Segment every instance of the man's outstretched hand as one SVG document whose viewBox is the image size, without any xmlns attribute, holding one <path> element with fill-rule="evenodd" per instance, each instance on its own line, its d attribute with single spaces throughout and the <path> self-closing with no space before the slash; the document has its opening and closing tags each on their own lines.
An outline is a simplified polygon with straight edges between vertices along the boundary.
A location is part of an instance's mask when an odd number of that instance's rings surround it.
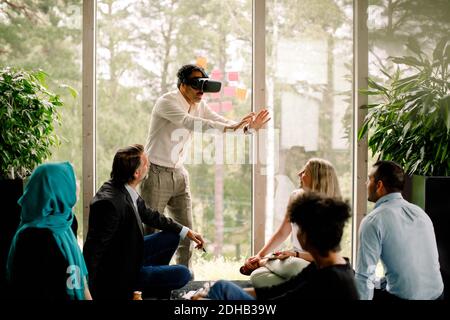
<svg viewBox="0 0 450 320">
<path fill-rule="evenodd" d="M 258 130 L 264 126 L 271 118 L 270 117 L 269 111 L 266 109 L 261 109 L 256 116 L 252 118 L 252 119 L 249 123 L 249 128 L 251 129 Z"/>
<path fill-rule="evenodd" d="M 271 119 L 270 116 L 269 111 L 266 109 L 262 109 L 256 114 L 252 112 L 243 117 L 240 122 L 230 126 L 224 127 L 224 131 L 228 130 L 232 130 L 235 131 L 239 129 L 244 127 L 244 131 L 247 129 L 259 130 L 261 128 Z"/>
<path fill-rule="evenodd" d="M 251 122 L 255 115 L 255 114 L 253 111 L 242 118 L 240 122 L 239 122 L 234 125 L 228 126 L 224 128 L 224 131 L 228 130 L 232 130 L 235 131 L 247 125 Z"/>
</svg>

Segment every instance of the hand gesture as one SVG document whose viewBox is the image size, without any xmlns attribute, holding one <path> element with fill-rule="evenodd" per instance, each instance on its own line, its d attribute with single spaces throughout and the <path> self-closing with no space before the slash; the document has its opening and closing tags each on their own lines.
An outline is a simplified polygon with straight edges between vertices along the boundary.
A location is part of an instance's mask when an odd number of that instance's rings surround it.
<svg viewBox="0 0 450 320">
<path fill-rule="evenodd" d="M 204 240 L 200 234 L 192 230 L 189 230 L 186 235 L 190 240 L 195 242 L 196 244 L 195 248 L 200 249 L 202 249 L 205 241 Z"/>
<path fill-rule="evenodd" d="M 244 264 L 245 267 L 250 270 L 253 270 L 259 267 L 259 265 L 261 258 L 260 256 L 256 255 L 257 256 L 253 256 L 247 259 Z"/>
<path fill-rule="evenodd" d="M 251 122 L 254 118 L 255 114 L 255 112 L 250 112 L 250 113 L 243 117 L 240 123 L 246 123 L 246 124 Z"/>
<path fill-rule="evenodd" d="M 262 127 L 263 127 L 265 123 L 266 123 L 271 119 L 269 113 L 270 112 L 266 109 L 262 109 L 262 110 L 258 112 L 258 114 L 254 117 L 252 119 L 249 123 L 249 128 L 251 129 L 258 130 Z"/>
<path fill-rule="evenodd" d="M 284 260 L 291 256 L 294 256 L 295 258 L 295 252 L 291 251 L 276 251 L 278 252 L 274 252 L 274 255 L 277 259 Z"/>
<path fill-rule="evenodd" d="M 247 125 L 252 122 L 255 115 L 255 114 L 253 111 L 242 118 L 241 121 L 234 125 L 228 126 L 224 128 L 224 131 L 228 130 L 232 130 L 235 131 Z"/>
</svg>

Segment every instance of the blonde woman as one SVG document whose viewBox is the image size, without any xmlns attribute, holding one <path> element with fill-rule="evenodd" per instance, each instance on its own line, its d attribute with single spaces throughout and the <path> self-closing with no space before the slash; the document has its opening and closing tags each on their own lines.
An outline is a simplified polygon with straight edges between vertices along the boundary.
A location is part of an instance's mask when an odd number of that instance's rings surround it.
<svg viewBox="0 0 450 320">
<path fill-rule="evenodd" d="M 242 274 L 252 275 L 251 280 L 255 287 L 275 285 L 280 283 L 297 274 L 312 261 L 312 256 L 307 252 L 302 249 L 296 237 L 298 229 L 296 226 L 289 222 L 289 218 L 286 213 L 283 221 L 274 234 L 257 254 L 247 259 L 244 265 L 240 270 Z M 288 205 L 297 195 L 306 192 L 304 191 L 315 192 L 330 197 L 341 199 L 341 194 L 335 169 L 329 161 L 318 158 L 310 158 L 303 168 L 298 174 L 300 181 L 300 189 L 294 191 L 291 196 Z M 293 250 L 284 251 L 275 251 L 287 238 L 291 234 Z M 271 252 L 273 253 L 268 257 Z"/>
</svg>

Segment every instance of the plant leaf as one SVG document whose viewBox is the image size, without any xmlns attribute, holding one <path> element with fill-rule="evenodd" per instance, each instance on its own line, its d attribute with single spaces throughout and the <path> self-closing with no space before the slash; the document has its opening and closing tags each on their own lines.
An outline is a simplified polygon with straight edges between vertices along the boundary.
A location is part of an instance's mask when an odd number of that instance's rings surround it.
<svg viewBox="0 0 450 320">
<path fill-rule="evenodd" d="M 408 41 L 406 45 L 408 49 L 419 56 L 421 56 L 422 52 L 421 48 L 418 42 L 415 37 L 408 37 Z"/>
<path fill-rule="evenodd" d="M 397 64 L 402 64 L 411 66 L 418 67 L 424 66 L 424 62 L 420 61 L 416 58 L 414 57 L 409 56 L 405 57 L 390 57 L 393 62 Z"/>
<path fill-rule="evenodd" d="M 73 98 L 77 98 L 78 96 L 78 91 L 71 86 L 65 84 L 61 84 L 60 87 L 63 88 L 67 89 L 69 91 Z"/>
<path fill-rule="evenodd" d="M 444 52 L 447 42 L 448 42 L 448 38 L 447 37 L 443 37 L 438 43 L 433 51 L 433 62 L 435 61 L 439 61 L 443 60 L 444 55 L 445 51 Z"/>
</svg>

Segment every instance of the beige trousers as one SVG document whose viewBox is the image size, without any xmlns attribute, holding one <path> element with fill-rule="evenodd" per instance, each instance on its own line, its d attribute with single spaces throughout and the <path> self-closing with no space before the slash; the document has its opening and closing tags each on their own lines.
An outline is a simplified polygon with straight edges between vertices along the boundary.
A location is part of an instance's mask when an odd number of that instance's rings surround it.
<svg viewBox="0 0 450 320">
<path fill-rule="evenodd" d="M 141 196 L 145 201 L 147 206 L 161 213 L 165 212 L 176 221 L 186 227 L 192 230 L 192 207 L 190 190 L 189 185 L 189 175 L 187 171 L 184 167 L 176 168 L 168 168 L 151 163 L 148 174 L 141 184 Z M 179 247 L 176 253 L 176 263 L 184 265 L 191 269 L 190 262 L 192 251 L 191 242 L 187 237 L 180 241 Z M 152 228 L 146 228 L 146 233 L 153 233 Z"/>
</svg>

